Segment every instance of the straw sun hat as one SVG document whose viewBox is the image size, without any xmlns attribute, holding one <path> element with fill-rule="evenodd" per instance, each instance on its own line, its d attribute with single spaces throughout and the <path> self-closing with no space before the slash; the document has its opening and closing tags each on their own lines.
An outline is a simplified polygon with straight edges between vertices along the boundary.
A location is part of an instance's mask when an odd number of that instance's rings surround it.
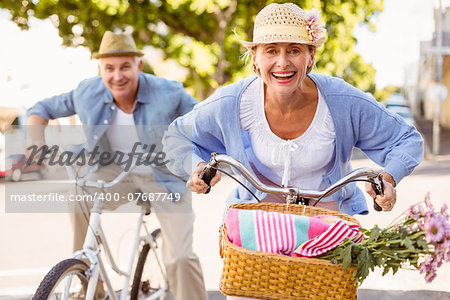
<svg viewBox="0 0 450 300">
<path fill-rule="evenodd" d="M 99 52 L 92 55 L 92 57 L 98 59 L 98 58 L 118 56 L 137 56 L 141 57 L 145 54 L 138 50 L 137 49 L 136 44 L 131 36 L 127 34 L 116 34 L 110 31 L 106 31 L 102 39 L 100 46 Z"/>
<path fill-rule="evenodd" d="M 253 35 L 253 42 L 241 41 L 244 47 L 250 50 L 255 46 L 259 44 L 284 42 L 305 44 L 314 46 L 315 48 L 319 48 L 325 40 L 325 35 L 326 31 L 323 27 L 325 23 L 319 22 L 320 16 L 320 12 L 314 8 L 310 11 L 305 11 L 295 4 L 291 3 L 286 3 L 282 4 L 272 3 L 261 10 L 256 16 L 255 21 Z"/>
</svg>

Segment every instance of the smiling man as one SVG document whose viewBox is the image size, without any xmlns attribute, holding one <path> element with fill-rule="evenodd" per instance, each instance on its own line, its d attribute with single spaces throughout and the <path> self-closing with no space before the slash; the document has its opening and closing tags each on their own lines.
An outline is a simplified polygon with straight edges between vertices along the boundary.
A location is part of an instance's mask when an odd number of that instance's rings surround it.
<svg viewBox="0 0 450 300">
<path fill-rule="evenodd" d="M 141 152 L 148 152 L 144 145 L 161 150 L 161 129 L 168 125 L 176 118 L 190 111 L 197 102 L 193 97 L 188 94 L 179 82 L 171 81 L 141 72 L 143 65 L 141 58 L 144 54 L 138 50 L 131 36 L 124 34 L 117 34 L 108 31 L 103 36 L 99 51 L 92 56 L 99 60 L 99 76 L 82 81 L 75 90 L 37 102 L 28 112 L 29 135 L 32 145 L 40 146 L 45 145 L 44 130 L 49 120 L 77 114 L 84 126 L 89 152 L 98 151 L 101 155 L 115 153 L 131 155 L 138 145 Z M 173 175 L 163 166 L 152 166 L 141 164 L 128 174 L 126 179 L 107 190 L 107 193 L 121 193 L 123 201 L 103 203 L 103 208 L 114 209 L 127 202 L 127 195 L 138 191 L 144 194 L 161 193 L 173 196 L 180 201 L 152 202 L 152 209 L 159 219 L 164 241 L 163 258 L 167 273 L 170 287 L 176 299 L 207 299 L 200 263 L 192 248 L 194 214 L 192 210 L 191 195 L 185 187 L 185 181 Z M 74 230 L 74 251 L 82 248 L 88 225 L 87 221 L 90 204 L 76 202 L 76 213 L 72 214 Z M 123 165 L 117 162 L 106 164 L 97 164 L 94 172 L 87 175 L 86 179 L 110 181 L 124 169 Z M 97 287 L 98 298 L 102 298 L 102 285 Z"/>
</svg>

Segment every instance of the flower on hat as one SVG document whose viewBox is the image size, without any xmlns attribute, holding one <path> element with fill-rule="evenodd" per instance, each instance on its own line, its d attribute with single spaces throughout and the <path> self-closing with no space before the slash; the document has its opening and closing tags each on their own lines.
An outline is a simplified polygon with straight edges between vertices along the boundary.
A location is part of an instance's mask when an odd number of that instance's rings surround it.
<svg viewBox="0 0 450 300">
<path fill-rule="evenodd" d="M 307 20 L 306 28 L 308 32 L 309 39 L 314 42 L 315 41 L 319 40 L 320 38 L 324 37 L 326 31 L 324 27 L 324 23 L 319 21 L 321 17 L 321 12 L 314 8 L 310 10 L 312 11 L 305 11 L 307 16 Z"/>
</svg>

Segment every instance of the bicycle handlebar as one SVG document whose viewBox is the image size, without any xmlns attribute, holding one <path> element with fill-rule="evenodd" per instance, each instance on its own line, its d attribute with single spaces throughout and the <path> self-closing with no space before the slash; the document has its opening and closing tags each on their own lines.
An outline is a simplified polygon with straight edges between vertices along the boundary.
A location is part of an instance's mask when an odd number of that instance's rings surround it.
<svg viewBox="0 0 450 300">
<path fill-rule="evenodd" d="M 356 181 L 365 179 L 365 181 L 369 181 L 377 194 L 383 194 L 383 189 L 382 178 L 380 173 L 370 168 L 361 168 L 354 170 L 333 184 L 323 191 L 309 190 L 305 190 L 295 187 L 277 187 L 265 185 L 257 178 L 239 161 L 227 155 L 217 155 L 217 153 L 213 153 L 210 160 L 203 170 L 200 176 L 208 185 L 210 181 L 214 176 L 217 168 L 220 163 L 224 163 L 238 170 L 240 174 L 256 188 L 261 191 L 266 193 L 284 195 L 289 203 L 297 202 L 303 198 L 318 200 L 333 194 L 347 184 Z M 381 209 L 374 200 L 374 207 L 377 206 Z"/>
<path fill-rule="evenodd" d="M 206 190 L 205 194 L 207 194 L 210 192 L 211 188 L 210 183 L 213 178 L 216 174 L 217 173 L 217 169 L 213 168 L 210 164 L 207 164 L 200 174 L 200 178 L 208 185 L 208 189 Z"/>
</svg>

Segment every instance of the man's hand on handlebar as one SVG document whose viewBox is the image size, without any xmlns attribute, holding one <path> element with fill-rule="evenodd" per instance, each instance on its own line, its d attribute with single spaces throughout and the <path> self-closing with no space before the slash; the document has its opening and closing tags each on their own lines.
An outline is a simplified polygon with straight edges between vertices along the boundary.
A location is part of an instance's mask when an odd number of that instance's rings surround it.
<svg viewBox="0 0 450 300">
<path fill-rule="evenodd" d="M 395 182 L 391 175 L 387 173 L 382 173 L 382 179 L 384 187 L 384 195 L 377 195 L 373 189 L 371 183 L 366 183 L 366 191 L 375 201 L 382 209 L 384 211 L 391 211 L 396 203 L 396 197 Z"/>
<path fill-rule="evenodd" d="M 190 190 L 199 194 L 205 193 L 208 189 L 209 187 L 200 177 L 201 174 L 206 164 L 205 162 L 201 162 L 192 173 L 186 185 Z M 221 180 L 221 173 L 217 172 L 215 176 L 211 179 L 210 186 L 213 186 Z"/>
</svg>

